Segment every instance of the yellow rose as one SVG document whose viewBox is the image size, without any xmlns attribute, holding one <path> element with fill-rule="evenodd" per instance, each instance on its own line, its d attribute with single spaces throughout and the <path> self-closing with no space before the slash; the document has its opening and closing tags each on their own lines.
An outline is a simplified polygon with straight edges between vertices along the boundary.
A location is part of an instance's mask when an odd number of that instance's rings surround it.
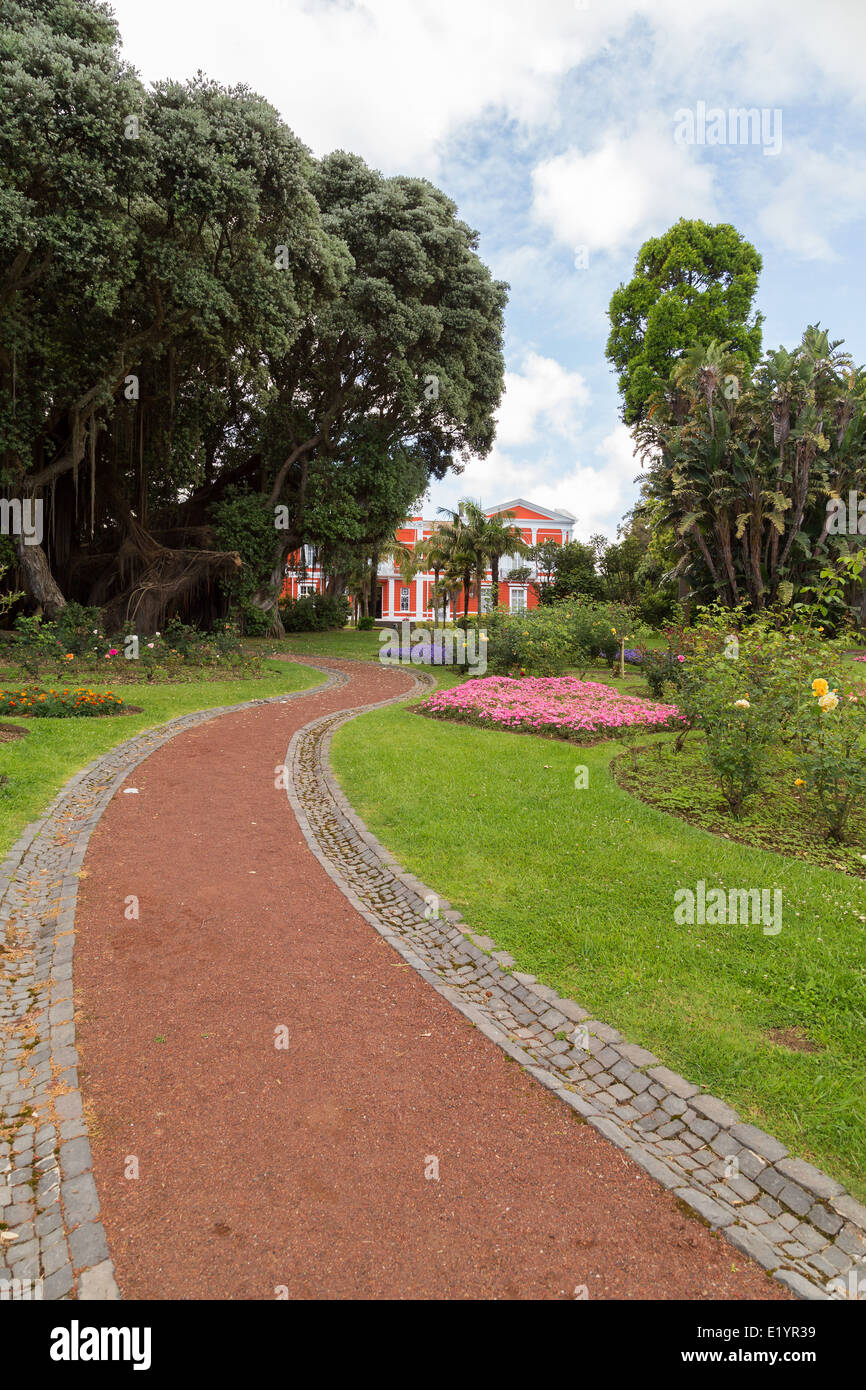
<svg viewBox="0 0 866 1390">
<path fill-rule="evenodd" d="M 794 785 L 798 787 L 805 785 L 804 779 L 798 778 L 794 780 Z"/>
<path fill-rule="evenodd" d="M 828 683 L 824 678 L 819 678 L 812 681 L 812 692 L 815 697 L 821 697 L 826 695 L 829 689 Z"/>
<path fill-rule="evenodd" d="M 837 707 L 839 703 L 837 695 L 832 691 L 823 695 L 818 701 L 820 708 L 825 712 L 831 711 Z"/>
</svg>

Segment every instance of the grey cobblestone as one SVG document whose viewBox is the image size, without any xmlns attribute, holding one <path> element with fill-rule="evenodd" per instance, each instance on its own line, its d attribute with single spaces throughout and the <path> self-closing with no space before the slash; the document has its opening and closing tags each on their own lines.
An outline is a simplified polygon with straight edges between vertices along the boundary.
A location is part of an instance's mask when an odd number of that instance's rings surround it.
<svg viewBox="0 0 866 1390">
<path fill-rule="evenodd" d="M 412 918 L 395 921 L 386 897 L 394 858 L 366 832 L 329 771 L 328 752 L 333 731 L 355 712 L 349 711 L 315 720 L 295 735 L 285 760 L 290 769 L 289 799 L 309 845 L 355 907 L 407 957 L 411 950 L 426 959 L 439 988 L 458 989 L 480 1016 L 500 1017 L 504 1003 L 516 1022 L 510 1037 L 520 1042 L 524 1024 L 537 1018 L 545 1031 L 562 1032 L 572 1022 L 584 1023 L 589 1033 L 588 1052 L 573 1046 L 558 1053 L 549 1045 L 540 1049 L 538 1031 L 532 1046 L 537 1058 L 530 1069 L 636 1162 L 715 1225 L 743 1238 L 758 1235 L 746 1212 L 763 1225 L 760 1248 L 764 1268 L 788 1271 L 822 1297 L 815 1270 L 797 1253 L 781 1249 L 782 1242 L 795 1248 L 807 1246 L 773 1219 L 782 1209 L 771 1195 L 792 1183 L 772 1165 L 788 1155 L 784 1145 L 742 1121 L 734 1109 L 663 1065 L 646 1048 L 624 1041 L 618 1031 L 594 1019 L 576 1002 L 562 999 L 531 976 L 515 971 L 507 992 L 493 975 L 483 975 L 486 997 L 468 993 L 481 976 L 476 965 L 459 978 L 447 962 L 432 955 Z M 378 873 L 359 872 L 359 845 L 377 850 Z M 811 1243 L 825 1250 L 828 1236 L 815 1230 Z M 730 1158 L 736 1157 L 739 1176 L 725 1178 Z M 424 896 L 432 890 L 423 886 L 413 908 L 423 910 Z M 527 1017 L 517 1013 L 524 990 Z M 776 1236 L 775 1244 L 766 1238 L 767 1227 Z M 757 1199 L 774 1204 L 769 1212 Z"/>
<path fill-rule="evenodd" d="M 433 924 L 425 916 L 427 888 L 400 867 L 356 817 L 329 772 L 328 751 L 333 730 L 361 710 L 346 710 L 314 720 L 294 736 L 285 761 L 290 769 L 289 800 L 312 851 L 355 908 L 446 997 L 462 996 L 461 1010 L 592 1125 L 732 1240 L 804 1297 L 823 1297 L 825 1269 L 837 1272 L 849 1255 L 812 1218 L 855 1234 L 866 1228 L 866 1210 L 823 1174 L 811 1178 L 821 1191 L 772 1166 L 786 1156 L 773 1138 L 742 1122 L 733 1109 L 666 1067 L 646 1048 L 624 1041 L 620 1033 L 525 973 L 504 974 L 510 959 L 487 937 L 484 951 L 467 939 L 460 915 L 440 900 L 440 918 Z M 46 1031 L 33 1056 L 23 1058 L 6 1043 L 0 1053 L 0 1098 L 18 1107 L 15 1139 L 33 1136 L 34 1144 L 15 1151 L 47 1157 L 59 1132 L 63 1213 L 58 1205 L 57 1174 L 31 1169 L 46 1188 L 36 1204 L 11 1202 L 2 1210 L 14 1212 L 20 1236 L 44 1242 L 44 1298 L 119 1298 L 101 1222 L 82 1118 L 70 1001 L 77 877 L 90 834 L 105 806 L 134 767 L 175 734 L 226 711 L 218 709 L 187 716 L 123 744 L 71 781 L 38 826 L 29 827 L 0 870 L 0 924 L 27 922 L 32 955 L 0 992 L 0 1021 L 13 1020 L 32 1006 L 27 989 L 34 980 L 49 987 L 38 1019 Z M 781 1210 L 773 1197 L 789 1185 L 829 1200 L 829 1207 L 814 1203 L 793 1235 L 773 1219 Z M 703 1148 L 720 1130 L 737 1141 L 740 1174 L 763 1190 L 759 1205 L 742 1201 L 755 1193 L 721 1181 L 713 1167 L 734 1150 L 719 1140 L 715 1153 Z M 554 1039 L 580 1022 L 589 1029 L 591 1061 L 582 1050 Z M 39 903 L 24 903 L 24 888 L 35 871 L 48 870 Z M 773 1266 L 748 1249 L 750 1236 L 772 1245 Z M 746 1215 L 752 1206 L 764 1216 L 760 1238 Z M 21 1107 L 29 1103 L 39 1113 L 35 1125 Z M 49 915 L 54 923 L 46 940 L 41 931 Z M 807 1260 L 795 1253 L 801 1246 L 812 1251 Z M 535 1060 L 518 1050 L 531 1045 Z M 531 1043 L 519 1036 L 534 1027 Z M 327 672 L 333 685 L 345 679 Z"/>
<path fill-rule="evenodd" d="M 81 1284 L 89 1279 L 92 1297 L 118 1297 L 98 1207 L 78 1081 L 72 989 L 75 912 L 80 871 L 89 837 L 101 814 L 130 772 L 148 755 L 178 733 L 219 715 L 224 709 L 212 709 L 188 715 L 126 741 L 71 779 L 42 819 L 27 828 L 0 866 L 0 946 L 13 933 L 16 966 L 0 974 L 0 1102 L 5 1130 L 12 1134 L 11 1150 L 0 1143 L 0 1218 L 16 1241 L 3 1242 L 0 1265 L 22 1277 L 44 1277 L 43 1296 L 46 1300 L 83 1296 Z M 36 1029 L 36 1046 L 26 1046 L 18 1022 L 26 1014 Z M 77 1285 L 67 1248 L 65 1231 L 69 1231 L 74 1263 L 80 1274 Z M 311 694 L 309 689 L 274 698 L 285 700 Z M 326 684 L 340 684 L 344 678 L 326 673 Z M 14 1165 L 10 1174 L 2 1172 L 10 1154 Z M 54 1156 L 59 1134 L 60 1166 Z"/>
</svg>

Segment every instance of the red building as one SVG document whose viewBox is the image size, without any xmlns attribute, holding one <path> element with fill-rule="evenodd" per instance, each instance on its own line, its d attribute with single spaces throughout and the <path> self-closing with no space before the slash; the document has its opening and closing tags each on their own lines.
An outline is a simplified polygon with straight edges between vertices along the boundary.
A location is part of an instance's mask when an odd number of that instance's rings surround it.
<svg viewBox="0 0 866 1390">
<path fill-rule="evenodd" d="M 420 573 L 407 584 L 396 562 L 390 558 L 379 564 L 376 618 L 385 621 L 409 619 L 429 623 L 434 623 L 433 597 L 434 577 L 432 570 Z M 574 516 L 566 511 L 549 509 L 521 498 L 485 510 L 488 516 L 512 513 L 510 524 L 519 530 L 525 543 L 534 546 L 548 540 L 563 544 L 573 539 Z M 535 563 L 519 555 L 502 557 L 499 567 L 499 603 L 516 612 L 535 607 L 538 601 L 532 584 L 537 572 Z M 283 594 L 294 598 L 322 591 L 324 578 L 312 547 L 306 547 L 304 557 L 298 552 L 288 558 Z M 408 518 L 396 531 L 395 540 L 410 549 L 433 534 L 440 522 L 417 517 Z M 491 576 L 488 569 L 482 589 L 483 608 L 491 607 Z M 454 614 L 449 603 L 447 619 L 462 614 L 465 598 L 461 589 Z M 477 599 L 473 588 L 469 597 L 468 612 L 477 612 Z M 519 572 L 514 581 L 509 577 L 515 570 Z M 440 599 L 438 617 L 443 616 Z"/>
</svg>

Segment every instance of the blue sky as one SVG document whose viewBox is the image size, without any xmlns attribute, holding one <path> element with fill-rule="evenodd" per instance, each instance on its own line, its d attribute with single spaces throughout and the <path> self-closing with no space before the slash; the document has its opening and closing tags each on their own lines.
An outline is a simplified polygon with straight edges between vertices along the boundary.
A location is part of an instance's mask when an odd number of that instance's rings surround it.
<svg viewBox="0 0 866 1390">
<path fill-rule="evenodd" d="M 765 260 L 755 304 L 765 314 L 764 346 L 795 345 L 807 323 L 819 321 L 863 363 L 866 357 L 863 251 L 866 214 L 866 86 L 862 78 L 866 9 L 858 0 L 730 0 L 719 6 L 685 0 L 350 0 L 113 0 L 127 56 L 145 80 L 190 76 L 199 68 L 223 82 L 245 82 L 268 98 L 317 156 L 338 147 L 354 150 L 384 172 L 428 176 L 457 201 L 461 216 L 479 231 L 481 256 L 512 287 L 506 322 L 507 381 L 494 453 L 434 487 L 424 506 L 426 516 L 468 494 L 492 505 L 519 495 L 575 513 L 579 537 L 601 530 L 613 538 L 619 519 L 636 499 L 638 466 L 619 416 L 614 378 L 604 358 L 609 296 L 630 274 L 640 244 L 686 215 L 733 223 Z M 739 143 L 726 114 L 734 107 L 765 111 L 764 143 Z M 698 116 L 701 102 L 708 117 L 706 143 L 683 142 L 684 111 Z"/>
</svg>

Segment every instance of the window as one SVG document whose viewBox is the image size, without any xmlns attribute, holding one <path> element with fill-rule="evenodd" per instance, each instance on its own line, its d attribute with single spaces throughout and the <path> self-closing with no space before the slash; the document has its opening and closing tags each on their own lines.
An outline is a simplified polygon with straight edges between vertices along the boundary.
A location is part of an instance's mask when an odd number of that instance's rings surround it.
<svg viewBox="0 0 866 1390">
<path fill-rule="evenodd" d="M 492 585 L 482 585 L 482 605 L 481 610 L 483 614 L 492 611 Z"/>
<path fill-rule="evenodd" d="M 314 582 L 310 581 L 301 581 L 298 586 L 298 597 L 305 597 L 310 596 L 316 593 L 316 586 Z"/>
<path fill-rule="evenodd" d="M 510 589 L 510 610 L 513 612 L 524 612 L 526 609 L 526 589 L 514 587 Z"/>
<path fill-rule="evenodd" d="M 411 590 L 409 586 L 401 586 L 400 593 L 400 611 L 407 614 L 410 610 L 410 602 Z"/>
</svg>

